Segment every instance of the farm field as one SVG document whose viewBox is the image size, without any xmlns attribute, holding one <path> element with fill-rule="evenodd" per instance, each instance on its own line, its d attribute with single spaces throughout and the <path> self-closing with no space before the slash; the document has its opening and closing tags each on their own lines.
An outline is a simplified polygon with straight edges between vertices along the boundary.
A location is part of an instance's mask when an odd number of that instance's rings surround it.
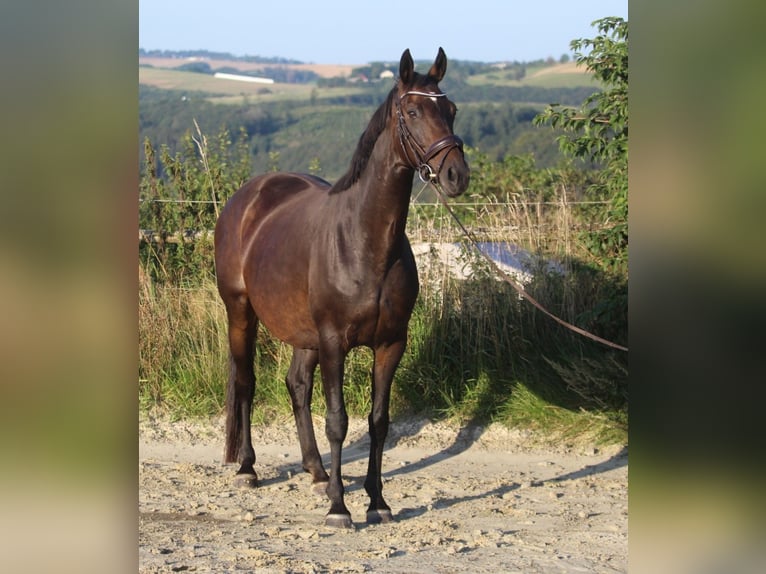
<svg viewBox="0 0 766 574">
<path fill-rule="evenodd" d="M 174 68 L 192 62 L 205 62 L 215 69 L 226 67 L 246 72 L 252 72 L 271 67 L 281 67 L 303 71 L 311 71 L 324 78 L 343 77 L 349 76 L 352 70 L 356 65 L 332 64 L 281 64 L 245 62 L 239 60 L 215 59 L 193 59 L 171 58 L 152 57 L 140 56 L 139 61 L 139 66 L 151 66 L 157 68 Z"/>
<path fill-rule="evenodd" d="M 216 78 L 212 75 L 175 69 L 190 62 L 203 62 L 215 70 L 224 68 L 245 73 L 257 72 L 276 67 L 315 72 L 320 78 L 348 78 L 355 66 L 347 65 L 293 64 L 266 64 L 226 60 L 188 60 L 175 58 L 140 57 L 139 62 L 139 83 L 145 85 L 163 89 L 207 92 L 219 96 L 210 100 L 219 103 L 232 103 L 231 96 L 242 96 L 255 97 L 257 101 L 272 101 L 282 99 L 308 99 L 313 96 L 321 98 L 325 95 L 342 96 L 365 93 L 365 86 L 347 86 L 321 89 L 315 82 L 305 83 L 277 83 L 266 86 L 259 84 Z M 515 69 L 498 69 L 469 76 L 465 80 L 469 86 L 478 87 L 496 86 L 503 87 L 524 87 L 555 88 L 598 87 L 592 76 L 572 61 L 562 64 L 530 66 L 523 78 L 517 80 Z"/>
<path fill-rule="evenodd" d="M 312 97 L 320 99 L 327 96 L 338 97 L 345 97 L 364 93 L 364 88 L 351 86 L 327 88 L 318 87 L 313 83 L 288 83 L 260 84 L 215 77 L 210 74 L 203 74 L 166 68 L 151 68 L 139 67 L 139 84 L 165 90 L 203 93 L 210 103 L 240 105 L 244 103 L 250 104 L 269 103 L 290 100 L 308 102 Z"/>
<path fill-rule="evenodd" d="M 548 66 L 530 66 L 522 79 L 516 79 L 516 71 L 512 69 L 508 70 L 500 69 L 471 76 L 466 80 L 468 84 L 474 86 L 505 86 L 509 87 L 530 86 L 549 88 L 571 88 L 584 86 L 597 88 L 598 84 L 592 76 L 581 67 L 577 66 L 576 62 L 569 62 Z"/>
<path fill-rule="evenodd" d="M 277 83 L 268 85 L 218 78 L 213 75 L 159 68 L 149 68 L 139 67 L 139 83 L 145 85 L 167 90 L 204 92 L 211 95 L 211 101 L 236 95 L 241 103 L 241 96 L 246 96 L 258 99 L 271 100 L 287 97 L 303 99 L 308 99 L 312 86 L 305 84 L 291 84 Z"/>
</svg>

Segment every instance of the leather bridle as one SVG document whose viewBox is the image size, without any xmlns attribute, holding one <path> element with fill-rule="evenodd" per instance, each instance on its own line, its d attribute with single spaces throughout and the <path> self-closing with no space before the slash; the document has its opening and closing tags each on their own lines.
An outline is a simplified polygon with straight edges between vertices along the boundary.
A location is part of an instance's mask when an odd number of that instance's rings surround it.
<svg viewBox="0 0 766 574">
<path fill-rule="evenodd" d="M 402 112 L 400 103 L 406 96 L 415 95 L 433 98 L 446 97 L 445 93 L 413 91 L 406 92 L 399 97 L 395 104 L 399 130 L 399 141 L 405 156 L 410 162 L 410 166 L 416 170 L 421 180 L 426 183 L 437 179 L 445 160 L 451 149 L 456 148 L 463 152 L 463 141 L 457 135 L 451 134 L 434 142 L 426 149 L 418 143 L 407 126 Z M 444 150 L 446 150 L 435 172 L 428 162 Z M 408 147 L 417 161 L 411 163 L 411 156 L 408 152 Z"/>
</svg>

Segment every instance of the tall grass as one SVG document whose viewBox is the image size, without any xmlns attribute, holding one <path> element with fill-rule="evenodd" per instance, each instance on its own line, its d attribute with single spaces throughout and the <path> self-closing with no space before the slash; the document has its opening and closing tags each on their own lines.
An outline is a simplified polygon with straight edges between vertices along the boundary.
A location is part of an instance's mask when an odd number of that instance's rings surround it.
<svg viewBox="0 0 766 574">
<path fill-rule="evenodd" d="M 626 439 L 626 359 L 618 353 L 577 337 L 535 311 L 507 284 L 496 279 L 474 256 L 467 254 L 464 262 L 476 270 L 469 280 L 458 279 L 434 256 L 420 260 L 421 291 L 410 323 L 408 349 L 396 374 L 392 398 L 392 414 L 424 413 L 432 417 L 478 422 L 500 421 L 505 424 L 556 432 L 566 438 L 587 435 L 609 443 Z M 213 415 L 222 412 L 228 371 L 228 356 L 225 312 L 211 275 L 193 288 L 154 280 L 144 271 L 139 273 L 140 399 L 142 408 L 162 408 L 177 417 Z M 255 423 L 291 417 L 290 399 L 284 383 L 292 351 L 260 327 L 256 347 L 256 390 L 253 417 Z M 541 302 L 566 320 L 578 322 L 599 298 L 599 284 L 585 266 L 574 265 L 562 251 L 568 272 L 565 277 L 539 272 L 527 289 Z M 351 352 L 346 365 L 345 394 L 348 412 L 355 417 L 369 414 L 372 353 L 362 347 Z M 508 223 L 510 214 L 534 226 L 565 224 L 569 219 L 563 215 L 520 206 L 506 207 L 501 216 Z M 435 216 L 436 225 L 426 231 L 422 218 L 413 217 L 414 240 L 449 241 L 457 238 L 455 228 Z M 325 413 L 321 379 L 317 370 L 313 409 L 316 414 Z M 534 250 L 537 237 L 519 224 L 519 236 L 510 238 Z M 493 214 L 487 209 L 475 221 L 490 230 Z"/>
<path fill-rule="evenodd" d="M 212 277 L 195 287 L 182 287 L 153 281 L 149 274 L 139 268 L 139 402 L 142 409 L 159 409 L 176 418 L 214 415 L 223 411 L 229 370 L 229 358 L 226 316 Z M 259 328 L 255 357 L 257 378 L 254 415 L 254 422 L 270 421 L 275 416 L 285 416 L 291 413 L 289 394 L 283 382 L 292 356 L 291 349 L 269 335 L 267 329 Z M 347 377 L 346 400 L 350 412 L 359 415 L 368 412 L 370 407 L 369 386 L 371 360 L 361 348 L 351 353 L 347 362 Z M 314 410 L 324 413 L 321 379 L 317 371 Z"/>
<path fill-rule="evenodd" d="M 212 282 L 196 288 L 184 288 L 169 284 L 155 284 L 148 274 L 139 269 L 139 401 L 142 408 L 161 408 L 176 417 L 207 415 L 222 410 L 224 403 L 225 384 L 228 374 L 228 353 L 225 312 L 217 300 L 218 295 Z"/>
</svg>

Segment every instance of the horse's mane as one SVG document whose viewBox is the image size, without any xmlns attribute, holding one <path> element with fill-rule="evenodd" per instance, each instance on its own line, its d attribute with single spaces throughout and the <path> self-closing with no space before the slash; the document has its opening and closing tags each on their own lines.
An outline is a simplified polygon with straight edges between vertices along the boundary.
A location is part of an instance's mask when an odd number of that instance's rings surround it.
<svg viewBox="0 0 766 574">
<path fill-rule="evenodd" d="M 396 88 L 393 88 L 385 100 L 374 113 L 367 127 L 360 137 L 348 171 L 331 187 L 330 194 L 342 192 L 358 181 L 370 158 L 376 141 L 385 128 L 391 113 L 391 109 Z"/>
</svg>

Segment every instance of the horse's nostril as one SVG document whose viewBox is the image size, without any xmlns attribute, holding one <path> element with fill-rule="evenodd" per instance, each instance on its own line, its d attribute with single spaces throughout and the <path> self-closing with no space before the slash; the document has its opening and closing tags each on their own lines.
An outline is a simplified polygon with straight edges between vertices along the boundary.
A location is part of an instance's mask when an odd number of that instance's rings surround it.
<svg viewBox="0 0 766 574">
<path fill-rule="evenodd" d="M 467 189 L 470 179 L 470 172 L 466 169 L 467 170 L 458 172 L 457 177 L 458 182 L 457 184 L 463 192 Z"/>
</svg>

